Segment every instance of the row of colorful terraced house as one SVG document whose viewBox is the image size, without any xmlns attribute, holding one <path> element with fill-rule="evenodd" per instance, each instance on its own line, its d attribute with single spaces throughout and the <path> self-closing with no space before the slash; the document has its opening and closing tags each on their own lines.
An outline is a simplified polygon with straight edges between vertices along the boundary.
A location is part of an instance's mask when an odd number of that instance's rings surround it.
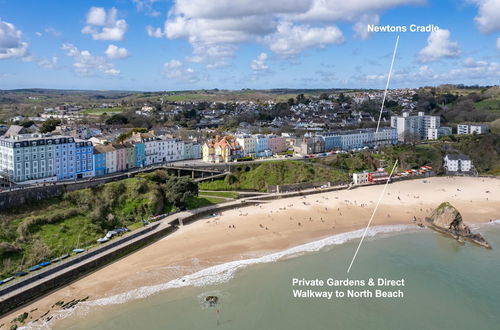
<svg viewBox="0 0 500 330">
<path fill-rule="evenodd" d="M 133 168 L 139 168 L 155 164 L 181 160 L 201 158 L 201 146 L 195 142 L 169 138 L 165 136 L 157 136 L 151 133 L 134 133 L 131 137 L 121 143 L 105 142 L 100 143 L 90 140 L 83 140 L 61 135 L 23 134 L 10 137 L 0 138 L 0 175 L 12 182 L 26 184 L 81 179 L 113 173 L 126 171 Z"/>
</svg>

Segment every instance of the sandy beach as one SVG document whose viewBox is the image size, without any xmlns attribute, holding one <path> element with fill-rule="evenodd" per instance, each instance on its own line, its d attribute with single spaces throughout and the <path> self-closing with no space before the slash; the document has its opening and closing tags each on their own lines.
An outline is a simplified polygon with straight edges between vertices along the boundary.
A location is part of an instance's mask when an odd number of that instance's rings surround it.
<svg viewBox="0 0 500 330">
<path fill-rule="evenodd" d="M 217 217 L 203 219 L 181 228 L 173 234 L 145 248 L 115 262 L 2 318 L 0 324 L 5 323 L 4 328 L 8 328 L 12 319 L 23 312 L 38 309 L 31 313 L 27 321 L 33 321 L 50 310 L 44 319 L 59 307 L 51 307 L 58 301 L 68 301 L 90 296 L 90 300 L 111 296 L 140 287 L 162 283 L 216 264 L 264 255 L 337 234 L 365 228 L 384 186 L 371 186 L 353 189 L 278 200 L 228 211 Z M 414 224 L 414 219 L 423 220 L 442 202 L 449 201 L 460 211 L 466 223 L 477 223 L 500 219 L 500 180 L 492 178 L 448 177 L 437 177 L 389 184 L 371 226 L 402 224 Z"/>
</svg>

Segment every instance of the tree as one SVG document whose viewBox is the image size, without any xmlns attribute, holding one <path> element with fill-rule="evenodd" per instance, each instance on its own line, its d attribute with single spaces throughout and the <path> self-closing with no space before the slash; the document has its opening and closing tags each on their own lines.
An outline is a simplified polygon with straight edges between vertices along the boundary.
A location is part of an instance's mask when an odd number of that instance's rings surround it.
<svg viewBox="0 0 500 330">
<path fill-rule="evenodd" d="M 299 103 L 304 103 L 304 102 L 306 99 L 304 95 L 305 94 L 298 94 L 296 98 L 298 104 Z"/>
<path fill-rule="evenodd" d="M 322 100 L 328 100 L 329 98 L 328 94 L 326 93 L 322 93 L 319 98 Z"/>
<path fill-rule="evenodd" d="M 20 124 L 22 126 L 25 128 L 28 128 L 31 127 L 34 123 L 35 125 L 34 121 L 30 120 L 26 121 L 25 121 Z"/>
<path fill-rule="evenodd" d="M 421 142 L 421 138 L 419 134 L 417 133 L 412 133 L 408 131 L 407 131 L 403 133 L 403 139 L 405 144 L 409 144 L 413 146 Z"/>
<path fill-rule="evenodd" d="M 128 122 L 128 118 L 121 114 L 114 114 L 114 115 L 107 119 L 105 123 L 108 125 L 120 125 L 127 124 Z"/>
<path fill-rule="evenodd" d="M 52 118 L 49 119 L 43 123 L 40 129 L 40 133 L 49 133 L 55 130 L 57 126 L 61 124 L 61 120 Z"/>
<path fill-rule="evenodd" d="M 187 177 L 180 177 L 170 176 L 166 181 L 163 188 L 165 195 L 166 200 L 177 207 L 183 207 L 188 198 L 193 197 L 198 195 L 198 185 L 191 178 Z"/>
</svg>

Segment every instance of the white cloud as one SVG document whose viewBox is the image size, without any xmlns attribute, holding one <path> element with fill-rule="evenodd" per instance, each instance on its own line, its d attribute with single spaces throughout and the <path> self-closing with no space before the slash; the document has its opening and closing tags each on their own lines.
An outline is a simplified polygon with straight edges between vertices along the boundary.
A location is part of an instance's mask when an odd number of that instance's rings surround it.
<svg viewBox="0 0 500 330">
<path fill-rule="evenodd" d="M 500 64 L 497 62 L 477 61 L 470 57 L 464 60 L 462 67 L 456 68 L 444 73 L 437 74 L 435 77 L 442 80 L 455 80 L 459 79 L 463 80 L 468 79 L 477 79 L 496 78 L 500 78 Z"/>
<path fill-rule="evenodd" d="M 380 13 L 384 10 L 402 5 L 415 4 L 423 4 L 427 0 L 353 0 L 349 1 L 327 0 L 211 0 L 177 0 L 169 11 L 164 30 L 147 28 L 148 35 L 155 37 L 165 36 L 170 39 L 186 39 L 193 47 L 193 55 L 190 60 L 209 63 L 210 66 L 220 66 L 227 62 L 234 54 L 240 43 L 262 41 L 274 52 L 284 55 L 295 55 L 308 48 L 322 47 L 343 41 L 342 32 L 332 23 L 341 22 L 356 23 L 355 30 L 357 37 L 366 38 L 368 34 L 362 31 L 362 24 L 377 21 Z M 224 54 L 224 58 L 206 56 L 207 53 Z M 280 45 L 273 45 L 272 41 L 278 41 Z M 333 33 L 333 36 L 321 34 Z M 306 45 L 301 45 L 302 41 L 306 41 Z M 312 35 L 318 40 L 313 41 Z"/>
<path fill-rule="evenodd" d="M 136 7 L 139 12 L 144 12 L 148 15 L 153 16 L 159 16 L 161 12 L 156 11 L 153 6 L 154 4 L 160 0 L 132 0 Z"/>
<path fill-rule="evenodd" d="M 327 0 L 312 0 L 312 5 L 308 10 L 292 17 L 294 20 L 309 21 L 355 21 L 360 17 L 367 14 L 379 13 L 388 9 L 403 5 L 421 5 L 426 3 L 426 0 L 353 0 L 349 1 Z"/>
<path fill-rule="evenodd" d="M 46 28 L 45 27 L 44 32 L 47 34 L 49 34 L 55 37 L 60 37 L 62 36 L 62 32 L 61 32 L 54 28 L 50 27 Z"/>
<path fill-rule="evenodd" d="M 120 74 L 120 71 L 116 69 L 112 63 L 107 62 L 106 58 L 102 56 L 96 56 L 92 55 L 89 51 L 85 50 L 81 51 L 74 45 L 69 43 L 62 44 L 62 49 L 66 51 L 66 55 L 73 58 L 73 68 L 75 72 L 83 76 L 89 76 L 93 75 L 98 72 L 102 73 L 109 76 L 115 76 Z"/>
<path fill-rule="evenodd" d="M 36 33 L 35 31 L 35 34 L 36 36 L 41 37 L 42 35 L 42 33 L 37 31 Z"/>
<path fill-rule="evenodd" d="M 37 62 L 38 65 L 44 68 L 49 69 L 53 69 L 57 67 L 58 62 L 59 58 L 55 56 L 50 59 L 39 59 Z"/>
<path fill-rule="evenodd" d="M 444 58 L 451 58 L 459 56 L 461 51 L 460 50 L 458 43 L 450 40 L 451 34 L 449 30 L 443 29 L 439 29 L 439 30 L 431 32 L 427 40 L 427 44 L 418 54 L 418 60 L 421 62 L 430 62 L 437 61 Z"/>
<path fill-rule="evenodd" d="M 268 68 L 266 61 L 268 59 L 268 55 L 267 54 L 263 52 L 264 53 L 259 54 L 257 58 L 252 61 L 251 65 L 251 69 L 256 71 L 267 70 Z"/>
<path fill-rule="evenodd" d="M 495 32 L 500 31 L 500 1 L 496 0 L 468 0 L 474 3 L 478 6 L 478 15 L 474 19 L 481 33 L 491 33 Z"/>
<path fill-rule="evenodd" d="M 184 81 L 192 83 L 198 82 L 200 79 L 193 69 L 184 65 L 181 61 L 172 59 L 164 64 L 164 70 L 163 72 L 166 77 L 177 80 Z"/>
<path fill-rule="evenodd" d="M 117 19 L 117 9 L 113 7 L 107 12 L 103 7 L 92 7 L 88 10 L 86 24 L 81 32 L 84 34 L 90 34 L 94 40 L 108 40 L 119 41 L 123 40 L 125 34 L 128 28 L 127 22 L 123 19 Z"/>
<path fill-rule="evenodd" d="M 146 31 L 148 35 L 148 36 L 156 38 L 161 38 L 167 35 L 161 30 L 163 29 L 159 28 L 155 28 L 150 25 L 146 26 Z"/>
<path fill-rule="evenodd" d="M 275 53 L 286 56 L 295 55 L 309 48 L 323 48 L 330 44 L 339 44 L 345 41 L 342 33 L 336 26 L 318 27 L 311 27 L 308 25 L 294 25 L 288 22 L 282 22 L 277 28 L 276 33 L 267 36 L 262 39 L 262 42 L 268 46 Z"/>
<path fill-rule="evenodd" d="M 87 15 L 87 24 L 89 24 L 101 26 L 105 25 L 106 21 L 106 12 L 104 8 L 100 7 L 91 7 L 88 12 Z"/>
<path fill-rule="evenodd" d="M 28 55 L 28 43 L 22 40 L 22 31 L 17 29 L 12 23 L 7 22 L 0 20 L 0 59 L 19 58 L 24 57 Z"/>
<path fill-rule="evenodd" d="M 373 24 L 375 25 L 379 23 L 380 19 L 379 15 L 375 15 L 367 14 L 366 15 L 362 15 L 357 22 L 353 25 L 353 29 L 355 32 L 355 36 L 361 39 L 368 39 L 372 33 L 368 31 L 368 26 L 369 24 Z"/>
<path fill-rule="evenodd" d="M 110 44 L 107 49 L 106 48 L 105 55 L 110 59 L 123 59 L 128 57 L 129 55 L 128 50 L 125 48 L 121 48 L 116 46 L 112 44 Z"/>
</svg>

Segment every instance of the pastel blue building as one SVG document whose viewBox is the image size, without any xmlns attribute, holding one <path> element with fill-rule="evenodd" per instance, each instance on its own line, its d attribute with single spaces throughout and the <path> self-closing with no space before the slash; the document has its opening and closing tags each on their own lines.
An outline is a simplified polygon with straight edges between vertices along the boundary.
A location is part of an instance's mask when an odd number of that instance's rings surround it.
<svg viewBox="0 0 500 330">
<path fill-rule="evenodd" d="M 70 137 L 60 137 L 48 142 L 53 142 L 55 151 L 55 164 L 57 179 L 60 180 L 65 180 L 74 179 L 76 175 L 75 160 L 75 143 L 74 138 Z"/>
<path fill-rule="evenodd" d="M 321 132 L 323 133 L 318 133 L 318 137 L 319 135 L 324 141 L 325 147 L 325 151 L 329 151 L 337 149 L 342 149 L 342 141 L 341 137 L 338 133 L 328 132 Z"/>
<path fill-rule="evenodd" d="M 256 146 L 255 150 L 257 158 L 258 157 L 262 157 L 271 156 L 272 154 L 269 145 L 269 137 L 264 135 L 258 135 L 254 138 L 256 138 Z"/>
<path fill-rule="evenodd" d="M 106 174 L 106 152 L 103 150 L 101 150 L 101 145 L 98 145 L 94 147 L 94 156 L 93 154 L 94 160 L 94 166 L 95 176 L 100 176 Z"/>
<path fill-rule="evenodd" d="M 54 136 L 50 136 L 38 134 L 23 134 L 8 138 L 0 138 L 0 174 L 14 182 L 47 182 L 51 181 L 73 179 L 75 174 L 74 160 L 75 144 L 73 137 Z"/>
<path fill-rule="evenodd" d="M 377 147 L 387 145 L 394 145 L 398 143 L 398 137 L 396 129 L 392 128 L 382 128 L 377 131 L 371 128 L 361 129 L 347 131 L 327 132 L 318 133 L 317 135 L 325 141 L 325 151 L 329 151 L 337 149 L 346 150 L 368 147 Z"/>
<path fill-rule="evenodd" d="M 135 168 L 136 167 L 143 167 L 145 164 L 146 157 L 145 154 L 145 144 L 143 143 L 134 143 L 135 165 L 134 163 Z"/>
<path fill-rule="evenodd" d="M 92 142 L 84 140 L 75 140 L 75 178 L 79 179 L 92 177 L 95 175 L 94 166 L 94 158 L 93 160 L 94 148 Z"/>
</svg>

